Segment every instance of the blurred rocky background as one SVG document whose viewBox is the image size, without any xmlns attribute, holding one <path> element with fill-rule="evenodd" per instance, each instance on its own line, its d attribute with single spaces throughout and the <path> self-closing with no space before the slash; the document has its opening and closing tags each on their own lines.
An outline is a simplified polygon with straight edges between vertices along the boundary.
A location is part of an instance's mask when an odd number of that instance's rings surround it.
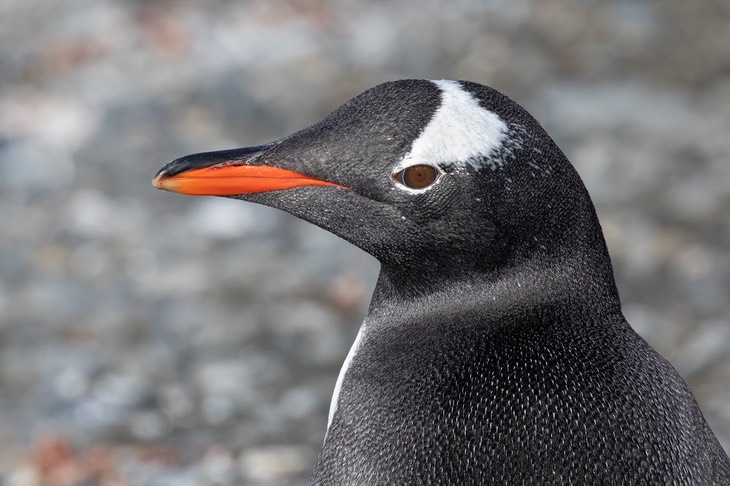
<svg viewBox="0 0 730 486">
<path fill-rule="evenodd" d="M 578 168 L 593 196 L 610 247 L 627 317 L 641 334 L 679 369 L 694 391 L 710 423 L 725 446 L 730 447 L 730 4 L 725 0 L 457 0 L 448 2 L 296 0 L 225 1 L 0 0 L 0 484 L 13 486 L 120 485 L 305 485 L 323 438 L 330 397 L 338 371 L 364 313 L 378 269 L 375 260 L 325 232 L 271 209 L 224 199 L 185 197 L 153 190 L 150 177 L 166 162 L 183 154 L 266 142 L 307 126 L 364 89 L 387 80 L 410 77 L 468 79 L 492 85 L 520 102 L 542 122 Z"/>
</svg>

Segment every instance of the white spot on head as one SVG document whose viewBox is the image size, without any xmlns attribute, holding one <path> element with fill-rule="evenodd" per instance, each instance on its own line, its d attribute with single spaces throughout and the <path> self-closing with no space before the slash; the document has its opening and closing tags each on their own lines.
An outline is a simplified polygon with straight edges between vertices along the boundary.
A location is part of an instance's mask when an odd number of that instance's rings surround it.
<svg viewBox="0 0 730 486">
<path fill-rule="evenodd" d="M 506 123 L 496 114 L 482 107 L 477 99 L 456 81 L 442 80 L 433 82 L 443 91 L 441 104 L 424 130 L 414 142 L 410 152 L 394 167 L 394 173 L 415 164 L 443 165 L 452 164 L 462 169 L 469 165 L 479 170 L 484 165 L 501 165 L 501 161 L 490 161 L 489 157 L 497 152 L 503 145 L 509 131 Z"/>
</svg>

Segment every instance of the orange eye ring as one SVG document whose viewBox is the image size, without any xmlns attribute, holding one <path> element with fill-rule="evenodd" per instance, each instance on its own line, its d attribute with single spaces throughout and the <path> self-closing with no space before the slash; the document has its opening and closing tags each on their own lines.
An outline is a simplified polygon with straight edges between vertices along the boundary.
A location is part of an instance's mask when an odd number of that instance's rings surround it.
<svg viewBox="0 0 730 486">
<path fill-rule="evenodd" d="M 426 188 L 432 184 L 437 180 L 441 173 L 436 167 L 424 164 L 418 164 L 406 168 L 394 174 L 394 179 L 405 187 L 417 190 Z"/>
</svg>

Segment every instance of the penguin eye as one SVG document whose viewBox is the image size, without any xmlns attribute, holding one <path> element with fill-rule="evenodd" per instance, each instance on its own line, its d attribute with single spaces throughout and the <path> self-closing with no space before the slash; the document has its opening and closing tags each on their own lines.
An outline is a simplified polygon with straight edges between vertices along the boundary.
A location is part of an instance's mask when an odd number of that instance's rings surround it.
<svg viewBox="0 0 730 486">
<path fill-rule="evenodd" d="M 434 183 L 440 175 L 440 171 L 436 168 L 432 166 L 423 164 L 410 166 L 394 174 L 394 179 L 405 187 L 413 189 L 423 189 Z"/>
</svg>

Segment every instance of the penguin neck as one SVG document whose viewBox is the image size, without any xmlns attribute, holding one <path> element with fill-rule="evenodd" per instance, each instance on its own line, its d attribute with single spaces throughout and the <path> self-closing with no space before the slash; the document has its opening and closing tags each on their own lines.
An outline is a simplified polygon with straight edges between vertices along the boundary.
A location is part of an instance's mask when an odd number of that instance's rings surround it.
<svg viewBox="0 0 730 486">
<path fill-rule="evenodd" d="M 370 315 L 387 312 L 390 316 L 417 312 L 426 313 L 455 300 L 463 306 L 479 309 L 496 320 L 512 311 L 533 306 L 572 309 L 572 314 L 620 313 L 620 302 L 607 249 L 597 218 L 594 213 L 583 224 L 575 226 L 570 235 L 560 235 L 564 244 L 551 247 L 541 244 L 541 238 L 523 238 L 518 244 L 494 245 L 486 251 L 493 251 L 495 255 L 474 254 L 470 265 L 452 261 L 445 264 L 424 265 L 424 272 L 405 272 L 400 268 L 383 264 L 371 302 Z M 549 235 L 545 238 L 555 238 L 557 235 Z"/>
</svg>

